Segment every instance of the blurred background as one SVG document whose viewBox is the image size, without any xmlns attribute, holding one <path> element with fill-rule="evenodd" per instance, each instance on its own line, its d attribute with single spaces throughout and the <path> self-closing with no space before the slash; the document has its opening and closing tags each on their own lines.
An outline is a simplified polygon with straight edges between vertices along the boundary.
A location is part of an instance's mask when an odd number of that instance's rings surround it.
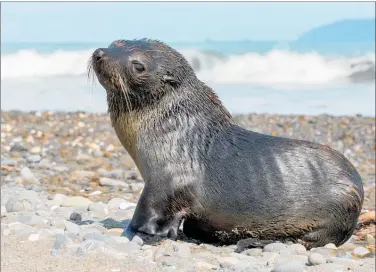
<svg viewBox="0 0 376 272">
<path fill-rule="evenodd" d="M 358 3 L 301 2 L 297 3 L 232 3 L 168 2 L 154 3 L 116 2 L 108 3 L 90 2 L 22 3 L 1 3 L 1 110 L 49 110 L 105 112 L 107 108 L 104 89 L 96 82 L 90 82 L 86 77 L 87 62 L 91 53 L 98 47 L 105 47 L 117 39 L 149 38 L 162 40 L 180 51 L 193 66 L 199 78 L 214 89 L 232 113 L 318 114 L 349 115 L 360 114 L 374 117 L 375 110 L 375 3 L 368 2 Z"/>
</svg>

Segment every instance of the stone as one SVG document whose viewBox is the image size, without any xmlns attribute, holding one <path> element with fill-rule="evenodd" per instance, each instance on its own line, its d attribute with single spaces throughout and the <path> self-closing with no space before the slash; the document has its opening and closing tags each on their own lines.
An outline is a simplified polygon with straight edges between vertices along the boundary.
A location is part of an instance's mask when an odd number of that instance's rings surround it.
<svg viewBox="0 0 376 272">
<path fill-rule="evenodd" d="M 217 270 L 218 268 L 218 266 L 212 264 L 207 262 L 199 261 L 194 264 L 195 269 L 200 271 L 205 270 L 203 271 L 208 271 Z"/>
<path fill-rule="evenodd" d="M 287 248 L 287 245 L 286 245 L 282 243 L 272 243 L 267 245 L 263 248 L 263 252 L 277 252 L 277 253 Z"/>
<path fill-rule="evenodd" d="M 332 243 L 329 243 L 325 245 L 324 248 L 335 249 L 337 249 L 336 245 Z"/>
<path fill-rule="evenodd" d="M 335 257 L 337 255 L 337 251 L 336 249 L 321 247 L 317 247 L 319 248 L 312 248 L 310 251 L 312 252 L 319 253 L 325 257 L 326 258 L 331 257 Z"/>
<path fill-rule="evenodd" d="M 34 173 L 27 167 L 23 167 L 20 172 L 23 182 L 28 183 L 36 184 L 40 184 L 39 180 L 35 177 Z"/>
<path fill-rule="evenodd" d="M 352 251 L 352 255 L 356 257 L 361 258 L 365 256 L 371 252 L 366 248 L 362 247 L 358 247 L 356 248 Z"/>
<path fill-rule="evenodd" d="M 19 214 L 16 218 L 17 221 L 22 223 L 25 224 L 32 226 L 44 225 L 45 223 L 43 217 L 37 215 L 33 213 L 22 213 L 24 214 Z"/>
<path fill-rule="evenodd" d="M 82 221 L 82 215 L 76 212 L 72 212 L 69 217 L 70 220 L 80 222 L 78 221 Z"/>
<path fill-rule="evenodd" d="M 325 263 L 327 264 L 322 264 L 310 267 L 308 271 L 311 272 L 321 272 L 325 271 L 332 272 L 341 272 L 348 271 L 348 270 L 345 266 L 337 264 L 331 263 Z"/>
<path fill-rule="evenodd" d="M 322 254 L 314 252 L 312 252 L 308 257 L 308 263 L 311 265 L 317 265 L 326 263 L 326 259 L 325 258 Z"/>
<path fill-rule="evenodd" d="M 103 203 L 98 202 L 94 202 L 89 204 L 88 209 L 91 213 L 92 217 L 102 218 L 106 216 L 108 213 L 108 209 L 105 207 Z"/>
<path fill-rule="evenodd" d="M 302 272 L 307 271 L 304 269 L 304 265 L 298 262 L 291 261 L 293 262 L 288 262 L 280 263 L 274 266 L 271 272 Z"/>
<path fill-rule="evenodd" d="M 235 271 L 239 270 L 250 269 L 251 263 L 246 262 L 242 262 L 242 261 L 234 257 L 219 257 L 218 260 L 219 263 L 221 268 L 225 269 L 226 271 L 229 270 Z"/>
<path fill-rule="evenodd" d="M 142 246 L 144 242 L 143 242 L 142 238 L 141 238 L 137 235 L 135 235 L 132 240 L 132 242 L 134 242 L 138 244 L 140 246 Z"/>
<path fill-rule="evenodd" d="M 42 160 L 40 159 L 42 159 L 40 155 L 31 155 L 29 156 L 25 159 L 29 162 L 33 163 L 37 163 L 38 162 Z"/>
<path fill-rule="evenodd" d="M 110 178 L 103 177 L 99 179 L 99 185 L 104 186 L 111 186 L 119 188 L 129 188 L 129 186 L 126 182 L 119 180 L 112 179 Z"/>
<path fill-rule="evenodd" d="M 64 220 L 65 228 L 66 231 L 71 233 L 77 235 L 79 234 L 81 229 L 79 228 L 81 227 L 76 224 L 72 222 L 66 220 L 65 222 Z"/>
<path fill-rule="evenodd" d="M 70 196 L 72 197 L 67 197 L 62 201 L 61 206 L 64 207 L 78 207 L 82 208 L 87 209 L 90 203 L 92 203 L 92 201 L 84 197 L 80 196 Z"/>
<path fill-rule="evenodd" d="M 108 205 L 107 205 L 109 210 L 115 210 L 119 209 L 121 203 L 127 203 L 127 201 L 123 199 L 119 198 L 115 198 L 111 199 L 108 203 Z"/>
<path fill-rule="evenodd" d="M 5 217 L 7 213 L 7 210 L 5 206 L 3 205 L 1 205 L 1 217 Z"/>
<path fill-rule="evenodd" d="M 260 254 L 264 251 L 260 248 L 253 248 L 246 250 L 241 253 L 242 254 L 249 256 L 257 256 L 262 255 Z"/>
</svg>

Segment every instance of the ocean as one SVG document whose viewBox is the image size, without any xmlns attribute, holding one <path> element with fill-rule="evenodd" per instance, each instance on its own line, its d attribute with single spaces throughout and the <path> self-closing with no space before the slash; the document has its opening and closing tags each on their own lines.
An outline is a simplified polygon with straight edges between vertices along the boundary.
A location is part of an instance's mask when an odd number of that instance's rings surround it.
<svg viewBox="0 0 376 272">
<path fill-rule="evenodd" d="M 375 116 L 375 43 L 319 43 L 256 41 L 214 41 L 208 40 L 202 42 L 168 43 L 182 53 L 194 68 L 199 79 L 213 88 L 230 112 L 234 114 L 258 113 L 285 114 L 309 114 L 356 115 Z M 17 43 L 17 44 L 1 44 L 1 110 L 74 111 L 107 112 L 107 108 L 105 91 L 97 81 L 93 82 L 87 78 L 87 64 L 91 53 L 98 47 L 106 47 L 109 43 Z"/>
</svg>

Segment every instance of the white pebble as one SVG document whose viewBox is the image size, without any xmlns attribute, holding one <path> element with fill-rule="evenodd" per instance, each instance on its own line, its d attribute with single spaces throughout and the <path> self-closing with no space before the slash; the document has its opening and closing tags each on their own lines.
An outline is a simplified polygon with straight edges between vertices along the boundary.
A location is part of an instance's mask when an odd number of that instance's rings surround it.
<svg viewBox="0 0 376 272">
<path fill-rule="evenodd" d="M 322 254 L 313 252 L 314 253 L 311 253 L 308 257 L 308 263 L 312 265 L 317 265 L 326 263 L 326 259 L 325 258 Z"/>
<path fill-rule="evenodd" d="M 38 241 L 39 239 L 39 233 L 32 233 L 28 238 L 29 241 Z"/>
</svg>

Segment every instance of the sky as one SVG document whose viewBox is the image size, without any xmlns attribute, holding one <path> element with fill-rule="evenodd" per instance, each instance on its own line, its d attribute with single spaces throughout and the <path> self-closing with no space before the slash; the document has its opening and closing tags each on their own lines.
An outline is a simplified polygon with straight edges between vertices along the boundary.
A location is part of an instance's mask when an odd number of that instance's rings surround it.
<svg viewBox="0 0 376 272">
<path fill-rule="evenodd" d="M 243 39 L 258 40 L 276 40 L 283 41 L 294 40 L 301 34 L 315 27 L 345 19 L 358 18 L 375 18 L 375 3 L 369 2 L 258 2 L 153 2 L 38 2 L 2 2 L 1 7 L 1 33 L 2 43 L 26 42 L 101 42 L 120 38 L 129 39 L 146 37 L 168 41 L 201 41 L 209 38 L 215 40 L 239 40 Z"/>
</svg>

